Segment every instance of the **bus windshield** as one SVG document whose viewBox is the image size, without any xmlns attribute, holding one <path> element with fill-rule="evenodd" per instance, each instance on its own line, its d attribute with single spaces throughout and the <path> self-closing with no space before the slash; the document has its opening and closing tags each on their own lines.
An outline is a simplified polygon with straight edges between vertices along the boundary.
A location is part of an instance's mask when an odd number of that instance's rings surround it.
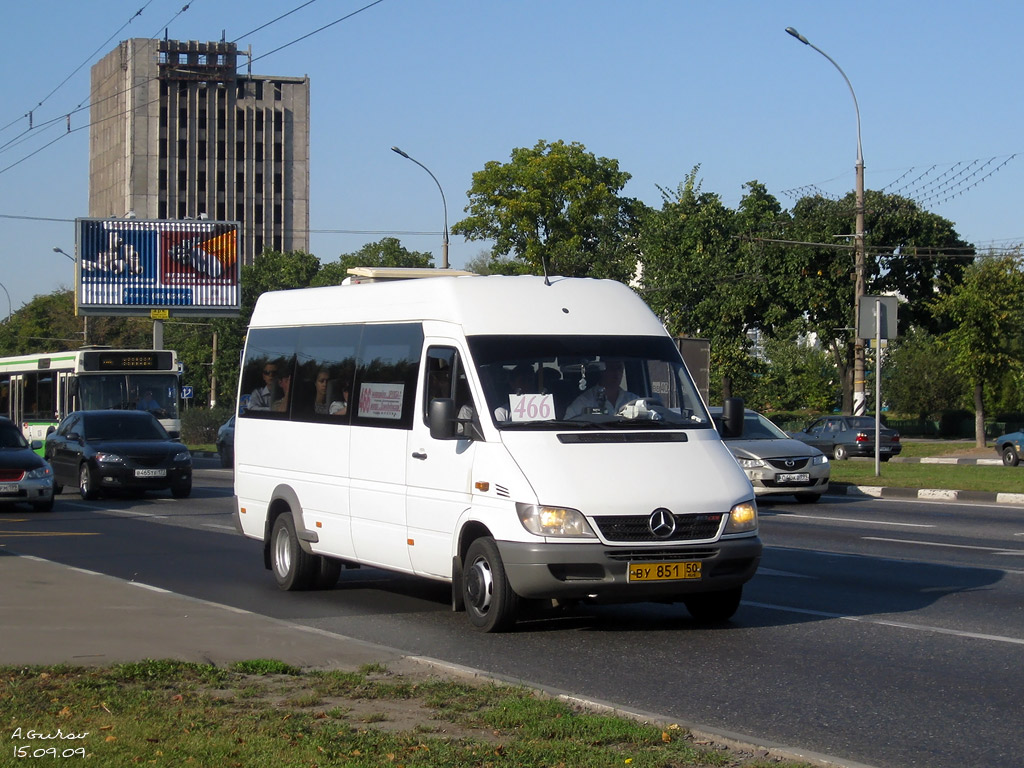
<svg viewBox="0 0 1024 768">
<path fill-rule="evenodd" d="M 178 377 L 171 373 L 80 375 L 78 381 L 79 409 L 86 410 L 129 409 L 147 410 L 159 419 L 178 419 Z"/>
<path fill-rule="evenodd" d="M 475 336 L 467 339 L 484 389 L 488 411 L 498 429 L 713 428 L 713 424 L 672 340 L 666 337 L 628 336 Z"/>
</svg>

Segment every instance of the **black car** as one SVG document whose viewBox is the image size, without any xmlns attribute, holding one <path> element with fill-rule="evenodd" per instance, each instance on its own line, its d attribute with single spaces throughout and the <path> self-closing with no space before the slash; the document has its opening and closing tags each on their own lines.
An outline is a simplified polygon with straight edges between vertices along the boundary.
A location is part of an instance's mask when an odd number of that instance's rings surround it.
<svg viewBox="0 0 1024 768">
<path fill-rule="evenodd" d="M 845 460 L 852 456 L 867 457 L 875 457 L 875 442 L 876 422 L 874 417 L 833 415 L 817 419 L 801 432 L 790 432 L 791 436 L 816 447 L 824 453 L 836 460 Z M 900 436 L 897 430 L 880 425 L 879 434 L 879 456 L 881 461 L 886 461 L 901 452 Z"/>
<path fill-rule="evenodd" d="M 216 445 L 221 467 L 228 468 L 233 467 L 234 439 L 235 415 L 233 415 L 219 428 L 216 440 Z"/>
<path fill-rule="evenodd" d="M 15 424 L 9 419 L 0 416 L 0 503 L 28 503 L 37 511 L 49 511 L 53 509 L 54 501 L 54 482 L 53 473 L 50 466 L 34 449 L 41 447 L 41 442 L 35 441 L 30 445 Z"/>
<path fill-rule="evenodd" d="M 184 498 L 190 494 L 192 485 L 192 462 L 189 450 L 179 441 L 172 438 L 153 415 L 144 411 L 110 410 L 106 411 L 77 411 L 69 414 L 47 438 L 45 452 L 53 468 L 56 493 L 61 493 L 64 485 L 77 486 L 82 499 L 94 499 L 104 490 L 123 490 L 140 491 L 169 489 L 175 498 Z"/>
</svg>

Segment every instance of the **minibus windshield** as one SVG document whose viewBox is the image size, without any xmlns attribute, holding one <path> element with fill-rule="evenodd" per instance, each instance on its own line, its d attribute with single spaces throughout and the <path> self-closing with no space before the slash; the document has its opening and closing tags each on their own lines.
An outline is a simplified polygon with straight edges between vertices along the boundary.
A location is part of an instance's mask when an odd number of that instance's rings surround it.
<svg viewBox="0 0 1024 768">
<path fill-rule="evenodd" d="M 528 336 L 472 336 L 467 340 L 487 399 L 487 410 L 498 429 L 648 429 L 713 428 L 713 424 L 673 342 L 667 337 L 635 336 L 532 335 Z"/>
</svg>

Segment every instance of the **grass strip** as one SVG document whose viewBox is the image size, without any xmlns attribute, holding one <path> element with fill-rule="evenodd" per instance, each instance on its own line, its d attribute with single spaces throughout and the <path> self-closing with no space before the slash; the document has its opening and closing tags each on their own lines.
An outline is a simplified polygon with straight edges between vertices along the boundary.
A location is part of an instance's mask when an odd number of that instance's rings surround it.
<svg viewBox="0 0 1024 768">
<path fill-rule="evenodd" d="M 4 724 L 6 756 L 21 765 L 19 758 L 87 758 L 92 766 L 216 766 L 220 768 L 283 768 L 345 765 L 354 768 L 394 766 L 445 768 L 542 766 L 546 768 L 679 768 L 683 766 L 790 767 L 803 765 L 696 741 L 686 730 L 584 711 L 520 687 L 391 674 L 382 665 L 370 665 L 356 672 L 300 670 L 272 660 L 252 660 L 224 668 L 163 659 L 100 668 L 69 666 L 0 667 L 0 720 Z"/>
</svg>

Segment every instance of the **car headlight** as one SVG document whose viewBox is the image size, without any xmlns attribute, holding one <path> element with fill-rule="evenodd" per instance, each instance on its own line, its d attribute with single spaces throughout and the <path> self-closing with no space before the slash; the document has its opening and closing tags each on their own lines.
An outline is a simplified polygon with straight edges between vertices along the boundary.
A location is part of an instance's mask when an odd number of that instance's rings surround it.
<svg viewBox="0 0 1024 768">
<path fill-rule="evenodd" d="M 827 456 L 823 455 L 818 456 L 814 457 L 813 456 L 812 465 L 824 465 L 829 464 L 829 460 Z"/>
<path fill-rule="evenodd" d="M 765 466 L 764 461 L 758 458 L 747 458 L 737 457 L 737 460 L 742 469 L 752 469 Z"/>
<path fill-rule="evenodd" d="M 47 478 L 52 475 L 52 469 L 47 465 L 28 471 L 25 475 L 26 479 L 38 480 Z"/>
<path fill-rule="evenodd" d="M 596 538 L 595 534 L 580 511 L 569 508 L 540 505 L 532 505 L 516 503 L 517 513 L 522 524 L 526 530 L 537 535 L 582 538 Z"/>
<path fill-rule="evenodd" d="M 117 454 L 102 452 L 98 452 L 95 457 L 97 462 L 102 463 L 124 463 L 124 458 Z"/>
<path fill-rule="evenodd" d="M 754 501 L 748 501 L 733 506 L 729 514 L 729 520 L 722 534 L 731 534 L 744 533 L 756 531 L 758 527 L 757 508 Z"/>
<path fill-rule="evenodd" d="M 174 462 L 179 463 L 191 463 L 191 456 L 190 452 L 186 450 L 187 451 L 182 451 L 175 455 Z"/>
</svg>

